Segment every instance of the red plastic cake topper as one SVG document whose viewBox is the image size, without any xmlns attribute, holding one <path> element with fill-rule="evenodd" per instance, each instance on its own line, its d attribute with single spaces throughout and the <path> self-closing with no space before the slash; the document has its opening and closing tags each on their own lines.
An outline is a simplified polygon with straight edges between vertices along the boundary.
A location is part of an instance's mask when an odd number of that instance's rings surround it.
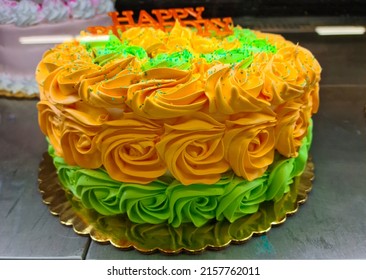
<svg viewBox="0 0 366 280">
<path fill-rule="evenodd" d="M 152 27 L 157 29 L 168 30 L 172 28 L 177 20 L 184 27 L 192 27 L 196 29 L 198 34 L 204 36 L 209 36 L 212 32 L 219 36 L 232 34 L 232 30 L 233 22 L 231 17 L 206 19 L 202 19 L 202 12 L 204 11 L 204 7 L 198 7 L 196 8 L 189 7 L 185 8 L 161 9 L 153 9 L 150 14 L 144 10 L 140 10 L 137 22 L 133 19 L 134 11 L 122 11 L 120 17 L 118 12 L 109 12 L 113 22 L 113 25 L 108 27 L 100 26 L 88 27 L 89 31 L 94 34 L 107 34 L 111 30 L 116 34 L 118 34 L 118 30 L 124 31 L 129 28 L 134 27 Z"/>
</svg>

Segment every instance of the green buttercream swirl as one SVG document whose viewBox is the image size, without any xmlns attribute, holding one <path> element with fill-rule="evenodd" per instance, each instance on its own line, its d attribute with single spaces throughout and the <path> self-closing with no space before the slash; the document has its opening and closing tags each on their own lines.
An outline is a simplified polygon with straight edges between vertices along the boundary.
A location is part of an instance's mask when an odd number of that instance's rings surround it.
<svg viewBox="0 0 366 280">
<path fill-rule="evenodd" d="M 150 70 L 148 69 L 155 68 L 160 68 L 164 67 L 169 68 L 175 68 L 183 70 L 186 70 L 190 68 L 191 64 L 191 60 L 193 57 L 192 53 L 187 50 L 182 51 L 169 54 L 163 53 L 157 55 L 156 57 L 152 58 L 142 66 L 143 71 Z"/>
<path fill-rule="evenodd" d="M 218 208 L 216 212 L 216 217 L 219 221 L 225 218 L 231 222 L 233 222 L 238 219 L 246 215 L 251 214 L 257 212 L 260 204 L 266 200 L 266 193 L 268 186 L 267 182 L 268 180 L 268 175 L 266 174 L 252 181 L 246 181 L 241 178 L 236 176 L 232 176 L 230 182 L 225 186 L 224 193 L 220 199 L 220 203 Z"/>
<path fill-rule="evenodd" d="M 263 52 L 272 53 L 276 53 L 277 50 L 275 46 L 271 45 L 266 39 L 262 39 L 258 38 L 251 30 L 245 29 L 234 28 L 233 36 L 232 34 L 226 38 L 230 43 L 236 39 L 240 42 L 240 47 L 235 49 L 230 50 L 218 49 L 211 53 L 207 54 L 201 54 L 200 56 L 210 63 L 214 61 L 219 61 L 225 64 L 234 64 L 245 60 L 249 62 L 248 67 L 253 59 L 253 55 L 257 53 Z"/>
<path fill-rule="evenodd" d="M 168 184 L 162 180 L 160 181 L 154 181 L 148 185 L 130 184 L 122 184 L 120 200 L 120 208 L 121 213 L 126 213 L 131 221 L 137 223 L 141 223 L 158 224 L 167 221 L 169 217 L 169 202 L 165 192 L 168 186 Z"/>
<path fill-rule="evenodd" d="M 131 46 L 126 43 L 122 43 L 115 35 L 110 34 L 108 41 L 104 42 L 90 42 L 84 43 L 81 41 L 82 44 L 84 44 L 87 50 L 94 53 L 95 58 L 93 61 L 94 63 L 102 66 L 111 61 L 115 59 L 127 57 L 131 55 L 136 57 L 139 59 L 144 59 L 148 57 L 147 53 L 142 47 L 136 46 Z"/>
<path fill-rule="evenodd" d="M 81 44 L 85 45 L 86 49 L 94 54 L 94 63 L 102 66 L 115 59 L 124 58 L 131 55 L 136 57 L 141 60 L 146 60 L 142 66 L 142 70 L 145 71 L 154 68 L 168 67 L 169 68 L 176 68 L 186 70 L 190 68 L 192 59 L 196 57 L 191 52 L 185 49 L 183 51 L 171 53 L 162 53 L 153 58 L 149 58 L 145 50 L 139 46 L 130 45 L 127 41 L 121 42 L 116 35 L 110 34 L 107 41 L 103 42 L 99 41 L 91 41 L 85 42 L 81 41 Z M 240 42 L 240 47 L 232 50 L 218 49 L 211 53 L 203 54 L 199 56 L 208 62 L 219 61 L 225 64 L 234 64 L 246 60 L 251 62 L 254 54 L 261 52 L 275 53 L 277 50 L 275 46 L 270 44 L 268 40 L 259 38 L 251 31 L 248 29 L 233 28 L 233 34 L 225 38 L 230 42 L 236 40 Z"/>
<path fill-rule="evenodd" d="M 178 227 L 181 223 L 192 222 L 195 226 L 199 227 L 203 225 L 208 221 L 216 217 L 216 210 L 219 204 L 219 198 L 223 194 L 225 185 L 222 179 L 218 183 L 209 186 L 200 184 L 194 184 L 187 186 L 175 181 L 168 187 L 166 193 L 169 199 L 169 204 L 170 216 L 168 222 L 174 227 Z"/>
<path fill-rule="evenodd" d="M 300 148 L 298 158 L 287 158 L 277 155 L 274 162 L 262 177 L 249 181 L 235 175 L 232 171 L 223 174 L 218 182 L 212 185 L 196 184 L 186 186 L 168 176 L 163 176 L 158 180 L 146 185 L 131 183 L 124 183 L 111 179 L 104 169 L 89 170 L 67 165 L 63 159 L 55 155 L 53 147 L 49 144 L 49 153 L 52 157 L 59 177 L 60 183 L 76 197 L 86 208 L 95 210 L 104 215 L 126 214 L 132 222 L 140 224 L 144 223 L 153 224 L 168 223 L 177 228 L 183 223 L 190 222 L 198 227 L 215 218 L 220 221 L 226 219 L 232 222 L 246 215 L 257 212 L 261 203 L 265 201 L 278 201 L 289 190 L 294 178 L 302 173 L 305 168 L 312 139 L 312 122 Z"/>
</svg>

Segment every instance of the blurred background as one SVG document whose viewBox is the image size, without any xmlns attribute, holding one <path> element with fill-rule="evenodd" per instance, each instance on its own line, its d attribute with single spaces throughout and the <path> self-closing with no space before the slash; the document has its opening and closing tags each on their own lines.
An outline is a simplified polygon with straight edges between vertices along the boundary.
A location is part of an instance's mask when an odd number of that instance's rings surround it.
<svg viewBox="0 0 366 280">
<path fill-rule="evenodd" d="M 176 0 L 172 1 L 160 0 L 116 0 L 116 9 L 120 11 L 128 9 L 133 10 L 138 10 L 142 7 L 147 10 L 155 8 L 172 8 L 192 6 L 204 6 L 206 16 L 211 17 L 217 17 L 230 16 L 234 17 L 241 16 L 329 16 L 366 16 L 366 0 L 227 0 L 202 0 L 180 1 Z"/>
<path fill-rule="evenodd" d="M 244 27 L 252 28 L 270 32 L 313 32 L 316 26 L 323 25 L 365 25 L 366 21 L 366 0 L 195 0 L 187 1 L 145 0 L 117 0 L 115 5 L 116 11 L 133 10 L 137 17 L 139 9 L 144 9 L 148 11 L 155 9 L 204 6 L 205 10 L 202 16 L 206 18 L 217 17 L 225 17 L 229 16 L 235 18 L 234 23 L 242 25 Z"/>
</svg>

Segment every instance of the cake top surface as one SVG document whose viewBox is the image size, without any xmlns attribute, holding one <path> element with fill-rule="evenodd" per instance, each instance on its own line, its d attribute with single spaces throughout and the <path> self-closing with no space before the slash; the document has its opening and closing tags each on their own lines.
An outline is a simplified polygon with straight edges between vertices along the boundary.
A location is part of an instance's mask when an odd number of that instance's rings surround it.
<svg viewBox="0 0 366 280">
<path fill-rule="evenodd" d="M 321 68 L 311 52 L 298 45 L 286 40 L 280 35 L 262 33 L 239 27 L 234 27 L 231 34 L 223 36 L 202 36 L 194 29 L 182 26 L 178 20 L 168 32 L 151 27 L 133 27 L 117 34 L 82 36 L 76 41 L 61 44 L 45 53 L 37 69 L 36 78 L 40 81 L 56 68 L 62 69 L 59 80 L 84 78 L 88 79 L 94 76 L 103 76 L 102 87 L 88 87 L 88 92 L 83 93 L 83 88 L 79 89 L 78 97 L 71 95 L 64 95 L 63 99 L 50 97 L 55 103 L 68 104 L 84 98 L 93 105 L 99 107 L 109 107 L 126 105 L 136 113 L 142 116 L 154 119 L 167 119 L 167 113 L 174 117 L 186 114 L 190 108 L 195 111 L 202 106 L 211 113 L 218 112 L 227 115 L 242 112 L 253 112 L 278 105 L 301 96 L 315 85 L 320 79 Z M 163 101 L 166 106 L 156 105 Z M 213 95 L 209 94 L 210 90 L 217 93 Z M 277 83 L 269 83 L 273 79 Z M 182 99 L 189 91 L 189 95 Z M 157 112 L 149 111 L 157 109 Z M 115 90 L 119 92 L 111 93 Z M 169 106 L 174 106 L 173 110 Z"/>
<path fill-rule="evenodd" d="M 94 62 L 103 65 L 109 61 L 120 57 L 126 57 L 130 55 L 135 57 L 142 62 L 142 70 L 147 70 L 151 68 L 164 67 L 186 70 L 192 66 L 192 61 L 200 59 L 209 64 L 215 64 L 215 62 L 226 64 L 234 64 L 247 59 L 251 59 L 254 54 L 261 53 L 276 53 L 276 46 L 264 36 L 246 29 L 235 27 L 231 35 L 223 37 L 205 37 L 198 34 L 196 30 L 185 28 L 177 21 L 172 29 L 168 32 L 157 30 L 151 27 L 133 27 L 120 34 L 120 39 L 116 36 L 112 35 L 105 37 L 105 41 L 94 41 L 89 42 L 81 37 L 81 43 L 84 44 L 89 51 L 93 51 L 94 58 Z"/>
</svg>

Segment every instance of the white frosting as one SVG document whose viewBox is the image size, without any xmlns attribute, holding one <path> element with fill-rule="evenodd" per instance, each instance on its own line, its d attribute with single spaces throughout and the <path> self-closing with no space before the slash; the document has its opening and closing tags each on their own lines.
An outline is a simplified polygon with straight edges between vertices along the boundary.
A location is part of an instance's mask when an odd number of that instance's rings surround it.
<svg viewBox="0 0 366 280">
<path fill-rule="evenodd" d="M 0 73 L 0 90 L 5 90 L 14 93 L 20 92 L 23 93 L 30 95 L 37 94 L 39 93 L 38 86 L 35 80 L 34 76 L 22 76 Z"/>
<path fill-rule="evenodd" d="M 13 11 L 16 18 L 16 20 L 15 24 L 18 26 L 28 26 L 37 24 L 43 20 L 42 15 L 42 13 L 40 13 L 40 9 L 41 9 L 40 5 L 32 1 L 26 0 L 21 0 L 15 7 Z"/>
<path fill-rule="evenodd" d="M 16 7 L 18 3 L 14 1 L 4 0 L 0 0 L 0 8 L 1 6 L 0 13 L 0 24 L 12 24 L 16 22 L 16 19 L 14 11 L 15 5 Z"/>
<path fill-rule="evenodd" d="M 68 6 L 61 0 L 44 0 L 42 6 L 42 13 L 45 20 L 45 21 L 50 22 L 58 22 L 63 21 L 69 19 L 69 15 L 70 11 Z"/>
<path fill-rule="evenodd" d="M 29 26 L 44 22 L 45 23 L 49 23 L 65 21 L 69 19 L 89 19 L 97 15 L 104 14 L 114 10 L 114 0 L 72 0 L 68 1 L 60 0 L 23 0 L 19 1 L 5 0 L 0 0 L 0 24 L 13 24 L 17 26 Z"/>
<path fill-rule="evenodd" d="M 108 0 L 94 0 L 94 5 L 96 8 L 96 13 L 99 14 L 104 14 L 109 12 L 114 11 L 114 3 L 112 1 Z"/>
<path fill-rule="evenodd" d="M 72 14 L 75 19 L 86 19 L 95 16 L 96 12 L 96 11 L 91 0 L 85 0 L 79 1 L 75 0 L 71 0 L 69 3 L 69 6 Z"/>
</svg>

